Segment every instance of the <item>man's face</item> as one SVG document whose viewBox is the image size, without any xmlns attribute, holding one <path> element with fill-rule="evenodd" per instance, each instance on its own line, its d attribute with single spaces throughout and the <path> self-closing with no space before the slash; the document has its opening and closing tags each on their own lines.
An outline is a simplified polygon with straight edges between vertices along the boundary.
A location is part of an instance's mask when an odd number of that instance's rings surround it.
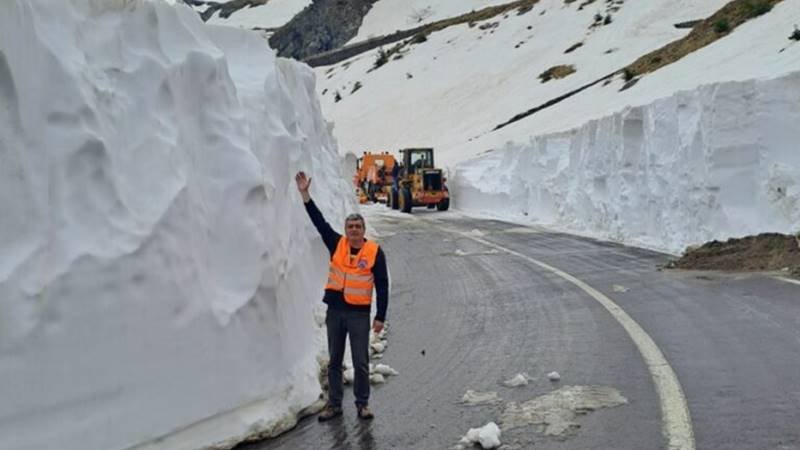
<svg viewBox="0 0 800 450">
<path fill-rule="evenodd" d="M 347 238 L 352 241 L 356 241 L 360 240 L 364 238 L 365 230 L 364 224 L 361 220 L 356 219 L 352 220 L 347 220 L 345 223 L 345 229 Z"/>
</svg>

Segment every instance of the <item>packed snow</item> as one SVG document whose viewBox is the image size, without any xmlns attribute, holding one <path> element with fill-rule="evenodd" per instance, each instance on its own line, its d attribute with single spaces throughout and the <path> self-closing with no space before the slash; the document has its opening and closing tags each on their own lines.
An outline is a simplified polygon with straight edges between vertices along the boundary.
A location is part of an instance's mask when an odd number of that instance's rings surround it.
<svg viewBox="0 0 800 450">
<path fill-rule="evenodd" d="M 483 392 L 471 390 L 467 390 L 463 396 L 461 402 L 469 406 L 474 406 L 481 405 L 498 403 L 503 400 L 498 396 L 497 392 L 491 391 L 487 392 Z"/>
<path fill-rule="evenodd" d="M 596 13 L 606 14 L 608 5 L 599 1 L 578 10 L 578 2 L 566 6 L 562 0 L 542 0 L 527 14 L 511 13 L 475 24 L 455 26 L 429 35 L 426 42 L 408 45 L 385 64 L 375 69 L 378 50 L 317 70 L 324 114 L 336 123 L 335 133 L 343 152 L 427 146 L 436 147 L 438 163 L 448 168 L 454 208 L 470 213 L 543 226 L 678 253 L 687 246 L 713 239 L 770 231 L 792 233 L 800 229 L 800 156 L 800 126 L 800 43 L 787 39 L 799 19 L 800 0 L 783 0 L 768 13 L 746 23 L 718 41 L 642 78 L 635 86 L 621 92 L 622 77 L 596 85 L 553 106 L 496 131 L 492 128 L 527 110 L 625 67 L 637 58 L 689 33 L 674 24 L 709 17 L 728 0 L 660 0 L 624 3 L 607 26 L 589 27 Z M 565 78 L 542 83 L 537 77 L 548 68 L 561 64 L 573 64 L 577 72 Z M 441 9 L 456 8 L 456 0 L 438 3 Z M 584 44 L 570 53 L 564 52 L 578 43 Z"/>
<path fill-rule="evenodd" d="M 503 382 L 504 385 L 508 387 L 519 387 L 528 385 L 531 378 L 527 373 L 523 372 L 517 374 L 511 378 Z"/>
<path fill-rule="evenodd" d="M 314 73 L 304 65 L 277 58 L 254 33 L 203 24 L 193 10 L 156 1 L 14 0 L 4 3 L 0 21 L 0 206 L 0 349 L 0 450 L 159 448 L 182 449 L 229 447 L 249 435 L 286 429 L 320 394 L 318 357 L 324 350 L 324 336 L 317 320 L 326 272 L 326 251 L 304 210 L 292 176 L 300 168 L 313 175 L 312 195 L 331 223 L 342 223 L 345 214 L 356 208 L 339 164 L 337 148 L 317 103 Z"/>
<path fill-rule="evenodd" d="M 489 422 L 489 423 L 479 428 L 473 428 L 469 429 L 466 435 L 461 439 L 460 443 L 468 445 L 475 444 L 479 444 L 484 449 L 491 449 L 499 447 L 501 443 L 500 439 L 501 435 L 501 431 L 497 424 L 493 422 Z"/>
</svg>

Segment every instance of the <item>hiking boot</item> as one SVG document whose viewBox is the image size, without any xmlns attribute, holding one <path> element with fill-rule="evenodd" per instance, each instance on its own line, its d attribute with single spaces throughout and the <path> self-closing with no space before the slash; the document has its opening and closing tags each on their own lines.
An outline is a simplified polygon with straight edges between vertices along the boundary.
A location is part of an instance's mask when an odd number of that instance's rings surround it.
<svg viewBox="0 0 800 450">
<path fill-rule="evenodd" d="M 342 410 L 341 407 L 335 407 L 331 405 L 326 405 L 321 412 L 318 417 L 318 421 L 323 422 L 333 419 L 342 414 Z"/>
<path fill-rule="evenodd" d="M 361 405 L 357 406 L 357 414 L 359 418 L 365 420 L 369 420 L 374 418 L 374 414 L 371 411 L 367 405 Z"/>
</svg>

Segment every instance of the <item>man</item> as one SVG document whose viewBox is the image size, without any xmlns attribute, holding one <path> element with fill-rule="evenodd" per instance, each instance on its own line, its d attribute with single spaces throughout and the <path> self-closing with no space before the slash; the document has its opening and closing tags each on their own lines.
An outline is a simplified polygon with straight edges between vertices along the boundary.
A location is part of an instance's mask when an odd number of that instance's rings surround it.
<svg viewBox="0 0 800 450">
<path fill-rule="evenodd" d="M 322 238 L 330 253 L 329 275 L 323 300 L 327 305 L 326 324 L 330 360 L 328 373 L 329 389 L 329 402 L 317 418 L 321 421 L 327 421 L 342 414 L 342 365 L 346 336 L 350 338 L 352 361 L 355 373 L 354 392 L 358 418 L 371 420 L 374 416 L 368 406 L 370 392 L 369 379 L 369 346 L 370 316 L 373 287 L 377 298 L 377 312 L 371 328 L 377 333 L 383 330 L 388 302 L 388 279 L 384 253 L 376 243 L 365 238 L 365 221 L 360 214 L 350 214 L 345 221 L 345 237 L 334 231 L 311 199 L 309 192 L 311 178 L 301 171 L 296 174 L 296 182 L 309 216 Z"/>
</svg>

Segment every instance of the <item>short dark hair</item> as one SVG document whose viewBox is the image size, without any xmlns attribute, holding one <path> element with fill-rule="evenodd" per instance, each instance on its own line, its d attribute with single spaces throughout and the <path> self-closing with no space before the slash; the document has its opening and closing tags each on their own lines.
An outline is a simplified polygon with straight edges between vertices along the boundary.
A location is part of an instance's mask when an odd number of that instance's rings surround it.
<svg viewBox="0 0 800 450">
<path fill-rule="evenodd" d="M 358 213 L 352 213 L 346 217 L 345 222 L 346 223 L 350 221 L 355 221 L 357 220 L 361 222 L 363 228 L 366 228 L 365 221 L 362 215 Z"/>
</svg>

